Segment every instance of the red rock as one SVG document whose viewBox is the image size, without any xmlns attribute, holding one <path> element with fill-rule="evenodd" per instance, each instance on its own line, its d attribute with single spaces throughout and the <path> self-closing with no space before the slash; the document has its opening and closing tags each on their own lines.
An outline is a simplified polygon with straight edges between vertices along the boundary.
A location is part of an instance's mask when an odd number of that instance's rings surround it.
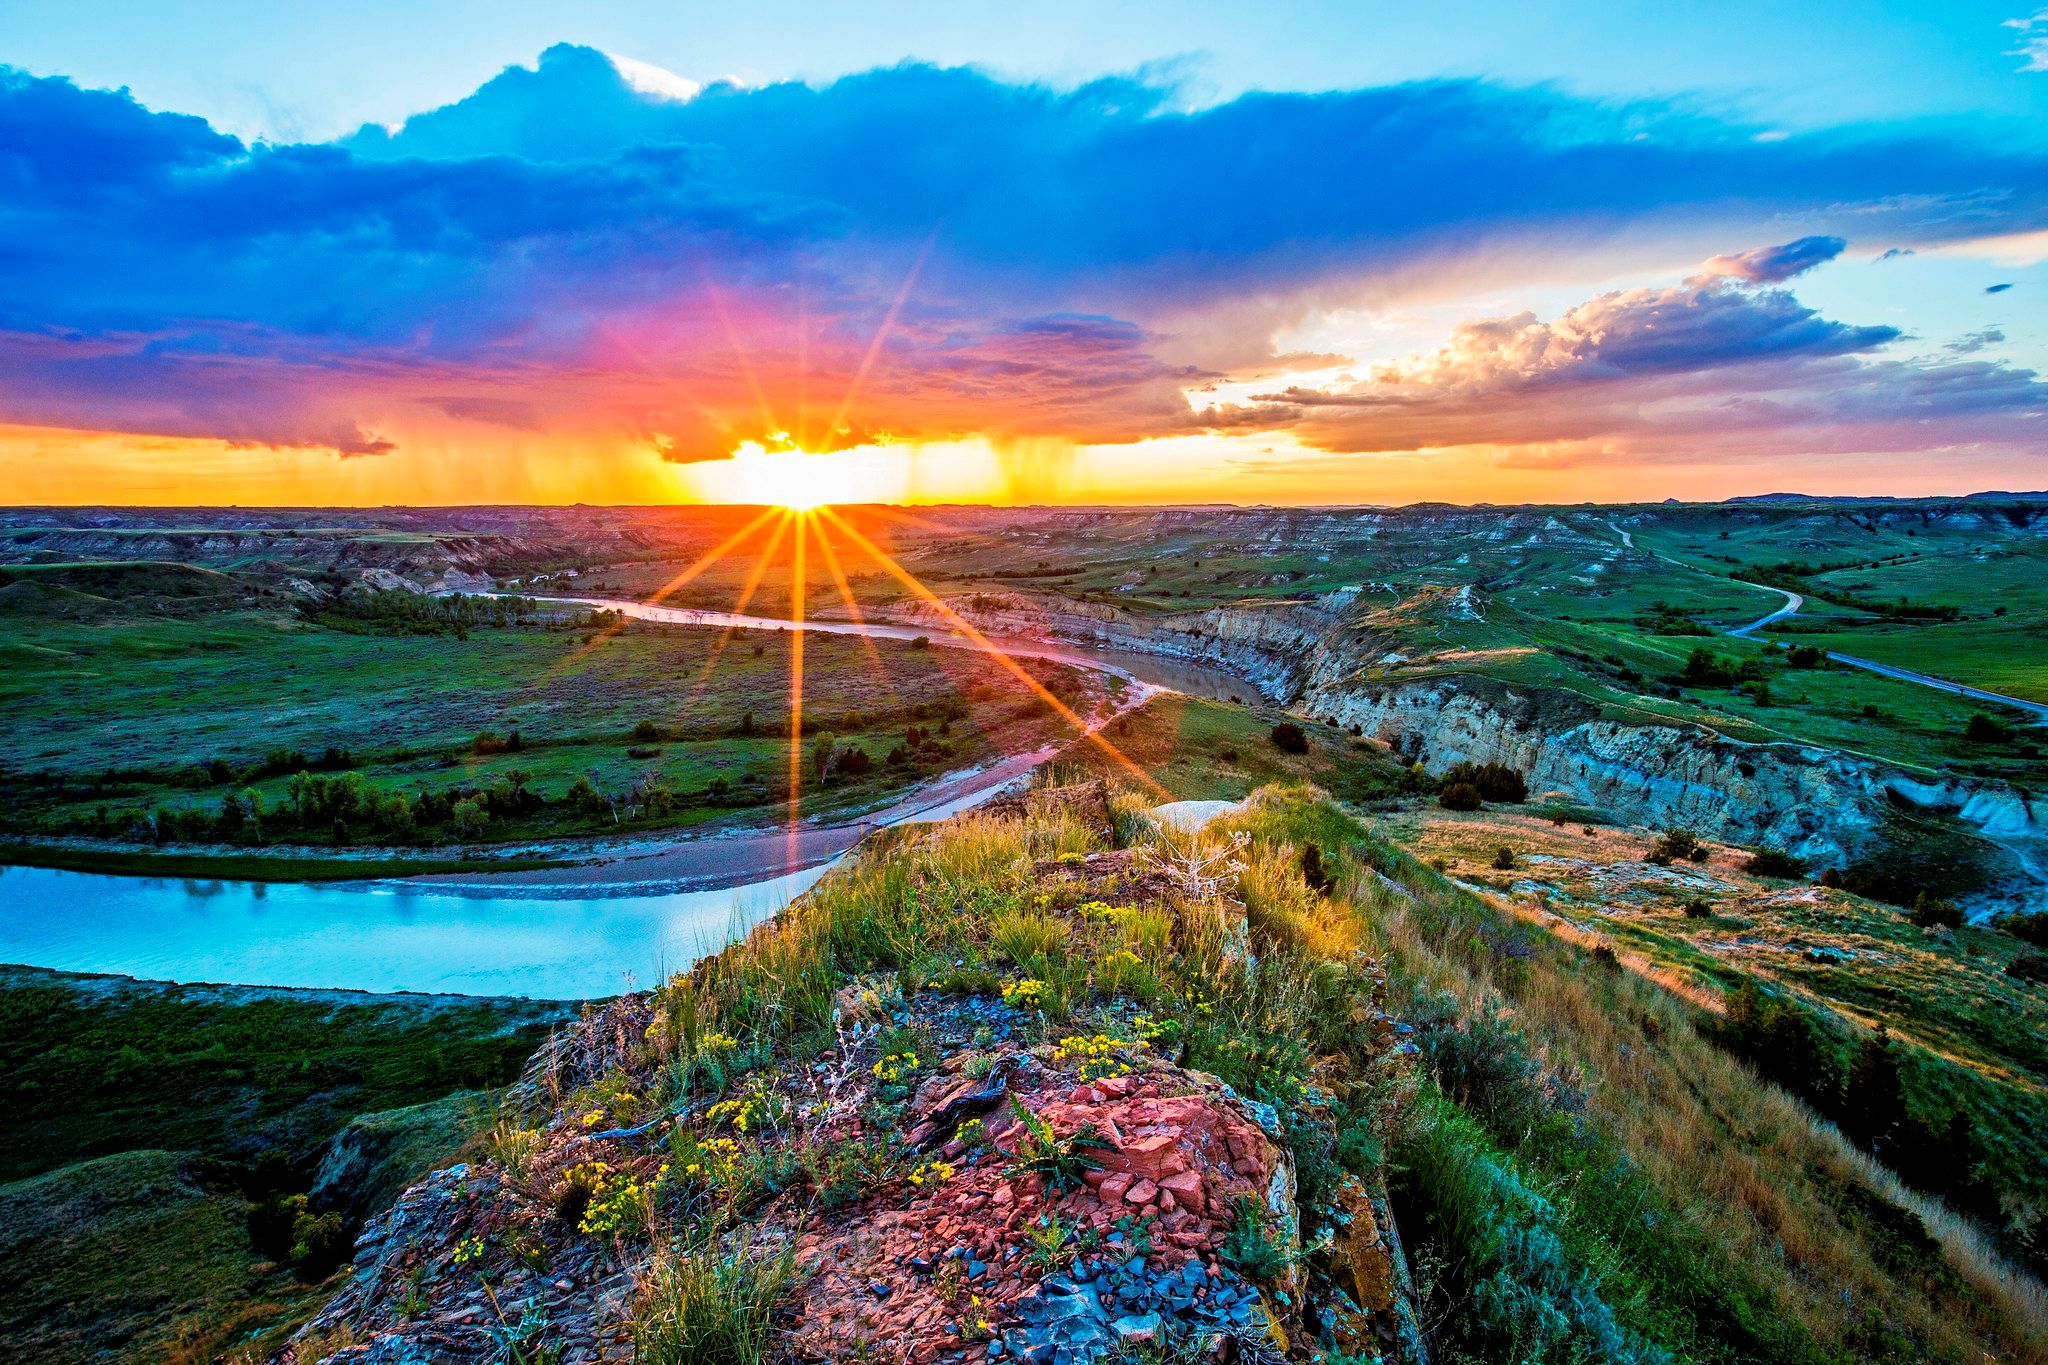
<svg viewBox="0 0 2048 1365">
<path fill-rule="evenodd" d="M 1178 1203 L 1197 1214 L 1204 1212 L 1207 1206 L 1206 1193 L 1201 1175 L 1193 1171 L 1186 1171 L 1167 1176 L 1159 1182 L 1161 1187 L 1174 1195 Z"/>
<path fill-rule="evenodd" d="M 1128 1096 L 1134 1087 L 1133 1077 L 1125 1076 L 1103 1078 L 1095 1083 L 1095 1088 L 1108 1098 L 1122 1098 Z"/>
<path fill-rule="evenodd" d="M 1144 1205 L 1152 1203 L 1159 1195 L 1159 1188 L 1151 1179 L 1140 1178 L 1122 1195 L 1127 1204 Z"/>
<path fill-rule="evenodd" d="M 1098 1188 L 1101 1198 L 1108 1202 L 1122 1198 L 1134 1183 L 1134 1176 L 1126 1171 L 1109 1171 Z"/>
<path fill-rule="evenodd" d="M 1104 1154 L 1103 1159 L 1105 1165 L 1115 1169 L 1127 1170 L 1142 1177 L 1153 1178 L 1169 1173 L 1165 1168 L 1176 1145 L 1175 1135 L 1168 1133 L 1158 1133 L 1128 1142 L 1117 1152 Z"/>
</svg>

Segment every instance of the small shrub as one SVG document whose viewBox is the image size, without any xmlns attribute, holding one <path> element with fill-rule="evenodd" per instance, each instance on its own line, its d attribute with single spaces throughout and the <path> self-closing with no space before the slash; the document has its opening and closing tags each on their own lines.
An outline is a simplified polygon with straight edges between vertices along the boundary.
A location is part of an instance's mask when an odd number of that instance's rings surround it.
<svg viewBox="0 0 2048 1365">
<path fill-rule="evenodd" d="M 1681 828 L 1673 828 L 1664 832 L 1653 847 L 1646 860 L 1661 867 L 1679 859 L 1703 861 L 1708 851 L 1693 833 Z"/>
<path fill-rule="evenodd" d="M 560 1182 L 550 1194 L 550 1208 L 557 1222 L 569 1228 L 579 1227 L 605 1175 L 603 1163 L 587 1162 L 572 1167 L 565 1171 Z"/>
<path fill-rule="evenodd" d="M 1790 880 L 1802 879 L 1806 874 L 1807 866 L 1805 860 L 1782 850 L 1771 848 L 1759 848 L 1745 863 L 1744 870 L 1754 875 Z"/>
<path fill-rule="evenodd" d="M 1914 904 L 1908 913 L 1909 922 L 1924 929 L 1943 927 L 1952 929 L 1962 927 L 1964 920 L 1963 911 L 1953 903 L 1930 895 L 1923 891 L 1917 894 Z"/>
<path fill-rule="evenodd" d="M 2008 962 L 2004 970 L 2005 974 L 2018 980 L 2037 985 L 2048 984 L 2048 956 L 2038 952 L 2025 952 Z"/>
<path fill-rule="evenodd" d="M 1482 764 L 1461 762 L 1446 770 L 1439 779 L 1446 785 L 1464 783 L 1474 787 L 1483 802 L 1517 804 L 1526 800 L 1528 793 L 1526 780 L 1520 772 L 1504 764 L 1493 762 Z"/>
<path fill-rule="evenodd" d="M 999 1151 L 1012 1163 L 1003 1173 L 1009 1180 L 1037 1174 L 1051 1189 L 1063 1193 L 1079 1187 L 1086 1172 L 1103 1168 L 1101 1162 L 1091 1154 L 1100 1150 L 1113 1150 L 1114 1144 L 1102 1136 L 1092 1124 L 1084 1124 L 1071 1136 L 1060 1139 L 1050 1125 L 1028 1108 L 1014 1093 L 1009 1097 L 1010 1107 L 1025 1129 L 1016 1151 Z"/>
<path fill-rule="evenodd" d="M 1988 745 L 2009 743 L 2014 735 L 2011 728 L 1996 719 L 1980 713 L 1972 715 L 1965 726 L 1964 737 L 1968 742 Z"/>
<path fill-rule="evenodd" d="M 1285 1246 L 1273 1237 L 1270 1230 L 1274 1217 L 1263 1202 L 1251 1196 L 1240 1196 L 1233 1204 L 1235 1218 L 1219 1253 L 1222 1259 L 1254 1283 L 1268 1283 L 1285 1273 L 1291 1265 L 1291 1259 Z"/>
<path fill-rule="evenodd" d="M 1496 870 L 1506 871 L 1515 869 L 1517 865 L 1517 859 L 1513 849 L 1505 845 L 1498 847 L 1492 857 L 1491 866 Z"/>
<path fill-rule="evenodd" d="M 1483 801 L 1478 788 L 1470 783 L 1458 782 L 1446 785 L 1439 794 L 1439 804 L 1444 809 L 1461 812 L 1477 811 L 1482 807 Z"/>
<path fill-rule="evenodd" d="M 643 719 L 636 723 L 631 732 L 631 739 L 644 743 L 660 740 L 666 737 L 663 728 L 653 720 Z"/>
<path fill-rule="evenodd" d="M 1300 755 L 1308 751 L 1308 740 L 1305 731 L 1297 723 L 1284 721 L 1274 725 L 1270 732 L 1270 740 L 1275 747 L 1285 753 Z"/>
<path fill-rule="evenodd" d="M 1997 926 L 2013 936 L 2037 947 L 2048 948 L 2048 911 L 2035 911 L 2011 915 L 1999 921 Z"/>
<path fill-rule="evenodd" d="M 903 1159 L 890 1133 L 802 1144 L 796 1158 L 820 1210 L 829 1211 L 854 1203 L 870 1191 L 895 1179 L 903 1168 Z"/>
<path fill-rule="evenodd" d="M 1683 909 L 1686 919 L 1705 919 L 1712 916 L 1713 910 L 1712 904 L 1702 897 L 1693 897 L 1684 904 Z"/>
</svg>

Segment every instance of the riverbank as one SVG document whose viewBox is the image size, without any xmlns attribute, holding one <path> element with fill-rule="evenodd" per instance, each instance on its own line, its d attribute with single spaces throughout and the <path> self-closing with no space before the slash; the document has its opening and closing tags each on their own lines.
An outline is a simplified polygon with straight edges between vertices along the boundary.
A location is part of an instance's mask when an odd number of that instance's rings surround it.
<svg viewBox="0 0 2048 1365">
<path fill-rule="evenodd" d="M 562 858 L 516 854 L 505 856 L 418 857 L 391 850 L 367 850 L 348 855 L 267 851 L 258 853 L 212 849 L 154 850 L 128 844 L 113 845 L 82 841 L 0 843 L 0 865 L 125 876 L 260 882 L 323 882 L 501 872 L 529 872 L 564 866 Z"/>
</svg>

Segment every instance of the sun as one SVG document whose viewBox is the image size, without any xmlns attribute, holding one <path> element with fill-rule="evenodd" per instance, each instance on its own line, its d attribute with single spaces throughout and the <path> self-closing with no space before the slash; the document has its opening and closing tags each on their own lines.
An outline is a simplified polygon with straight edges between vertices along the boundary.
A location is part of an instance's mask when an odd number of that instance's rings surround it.
<svg viewBox="0 0 2048 1365">
<path fill-rule="evenodd" d="M 858 461 L 839 455 L 822 455 L 795 448 L 769 450 L 757 441 L 742 442 L 731 458 L 732 493 L 736 501 L 780 507 L 795 512 L 810 512 L 826 505 L 864 500 L 866 473 Z"/>
</svg>

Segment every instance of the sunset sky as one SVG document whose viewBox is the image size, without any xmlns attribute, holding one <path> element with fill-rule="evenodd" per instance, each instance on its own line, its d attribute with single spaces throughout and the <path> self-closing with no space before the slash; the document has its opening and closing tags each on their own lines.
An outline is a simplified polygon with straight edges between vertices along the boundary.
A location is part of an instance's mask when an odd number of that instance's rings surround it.
<svg viewBox="0 0 2048 1365">
<path fill-rule="evenodd" d="M 2011 3 L 1658 6 L 1404 5 L 498 5 L 0 4 L 0 487 L 9 503 L 336 503 L 773 501 L 795 480 L 837 501 L 1364 502 L 1707 498 L 1775 490 L 1913 494 L 2048 486 L 2048 16 Z"/>
</svg>

